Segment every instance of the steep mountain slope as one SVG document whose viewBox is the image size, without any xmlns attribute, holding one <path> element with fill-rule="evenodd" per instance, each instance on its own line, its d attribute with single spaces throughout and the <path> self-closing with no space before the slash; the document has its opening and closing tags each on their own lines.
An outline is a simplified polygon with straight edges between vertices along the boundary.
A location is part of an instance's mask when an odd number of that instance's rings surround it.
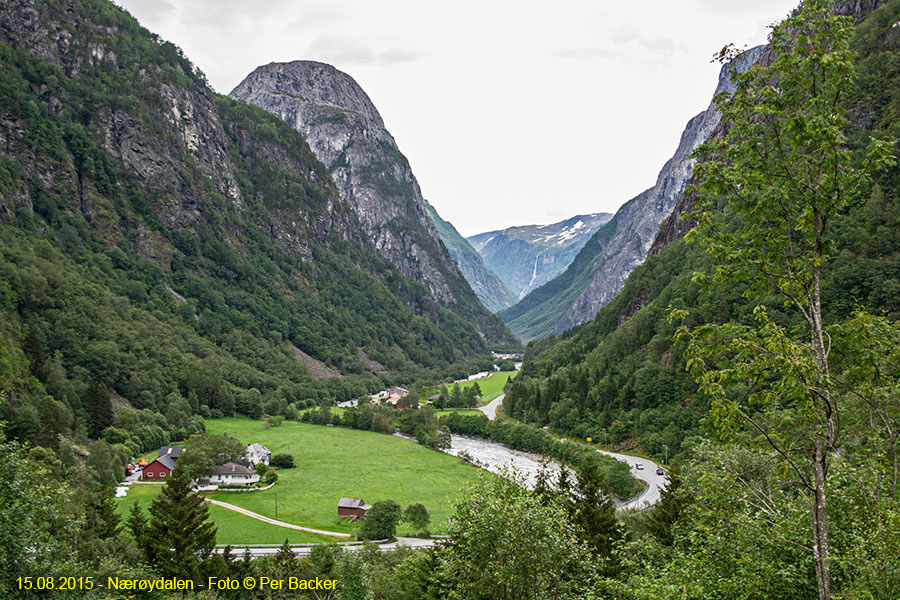
<svg viewBox="0 0 900 600">
<path fill-rule="evenodd" d="M 613 216 L 607 212 L 588 215 L 578 215 L 563 221 L 547 225 L 520 226 L 478 234 L 467 239 L 484 259 L 486 265 L 497 274 L 510 290 L 520 299 L 564 271 L 597 229 L 610 220 Z"/>
<path fill-rule="evenodd" d="M 0 393 L 0 420 L 10 420 L 30 440 L 45 422 L 47 436 L 72 434 L 97 415 L 88 401 L 107 388 L 131 406 L 160 412 L 119 424 L 123 428 L 149 427 L 153 432 L 131 438 L 137 446 L 159 444 L 160 438 L 197 428 L 198 413 L 279 413 L 330 398 L 345 398 L 427 374 L 459 374 L 491 363 L 484 336 L 376 252 L 353 209 L 342 199 L 327 169 L 317 160 L 299 133 L 263 110 L 214 94 L 180 51 L 139 26 L 129 15 L 106 0 L 11 0 L 0 4 L 0 310 L 8 324 L 0 336 L 0 356 L 26 356 L 32 379 L 23 383 L 35 404 L 22 395 Z M 111 423 L 103 417 L 88 430 L 94 438 Z"/>
<path fill-rule="evenodd" d="M 456 264 L 442 245 L 434 224 L 428 216 L 419 186 L 408 164 L 369 98 L 351 77 L 329 65 L 311 61 L 296 61 L 288 63 L 273 63 L 259 67 L 244 79 L 230 94 L 232 98 L 258 106 L 279 117 L 301 132 L 318 158 L 329 169 L 341 195 L 356 211 L 363 229 L 380 254 L 398 266 L 405 275 L 425 285 L 439 304 L 448 307 L 462 318 L 475 324 L 490 342 L 505 344 L 514 341 L 505 325 L 480 304 Z"/>
<path fill-rule="evenodd" d="M 694 161 L 690 156 L 692 151 L 707 138 L 719 122 L 718 112 L 712 102 L 707 109 L 689 121 L 674 155 L 663 167 L 654 186 L 623 205 L 609 222 L 598 230 L 563 274 L 543 287 L 532 292 L 513 307 L 499 314 L 516 335 L 526 341 L 552 334 L 559 334 L 575 325 L 591 320 L 600 308 L 612 299 L 621 288 L 629 273 L 644 260 L 662 221 L 669 215 L 679 198 L 691 173 Z M 745 52 L 721 71 L 715 95 L 729 89 L 728 68 L 742 70 L 750 67 L 764 50 L 761 46 Z"/>
<path fill-rule="evenodd" d="M 494 313 L 513 305 L 516 299 L 499 278 L 485 264 L 480 254 L 460 235 L 452 224 L 442 219 L 431 205 L 426 200 L 425 207 L 434 224 L 442 241 L 465 277 L 472 289 L 484 306 Z"/>
<path fill-rule="evenodd" d="M 677 323 L 668 323 L 669 307 L 690 309 L 690 325 L 751 320 L 754 305 L 764 302 L 775 319 L 788 321 L 779 296 L 745 298 L 743 286 L 702 288 L 692 281 L 695 272 L 710 272 L 715 266 L 699 245 L 685 243 L 683 237 L 691 222 L 682 218 L 693 207 L 693 196 L 685 194 L 659 232 L 645 262 L 630 274 L 622 290 L 588 322 L 559 335 L 529 343 L 523 368 L 506 395 L 504 410 L 511 415 L 523 414 L 564 433 L 580 437 L 606 430 L 610 444 L 639 445 L 644 451 L 660 457 L 667 451 L 670 458 L 710 433 L 701 426 L 709 408 L 707 398 L 696 393 L 696 385 L 685 369 L 684 347 L 672 339 Z M 878 173 L 865 203 L 849 208 L 833 226 L 833 253 L 823 272 L 822 300 L 827 324 L 841 323 L 859 306 L 897 321 L 900 315 L 900 166 Z M 850 143 L 862 158 L 869 135 L 889 140 L 900 140 L 900 115 L 895 91 L 900 83 L 900 39 L 895 24 L 900 16 L 900 1 L 883 4 L 857 28 L 854 44 L 860 55 L 856 65 L 857 83 L 846 101 L 854 128 Z M 872 3 L 837 5 L 844 13 L 863 16 L 873 10 Z M 720 135 L 721 124 L 711 135 Z M 767 53 L 759 59 L 765 65 Z"/>
</svg>

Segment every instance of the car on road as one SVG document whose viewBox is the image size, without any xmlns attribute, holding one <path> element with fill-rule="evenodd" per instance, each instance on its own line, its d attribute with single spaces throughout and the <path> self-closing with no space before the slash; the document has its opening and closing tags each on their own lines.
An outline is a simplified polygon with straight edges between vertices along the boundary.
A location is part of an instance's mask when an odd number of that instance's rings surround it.
<svg viewBox="0 0 900 600">
<path fill-rule="evenodd" d="M 660 476 L 664 475 L 665 473 L 664 469 L 662 467 L 658 467 L 656 471 L 656 474 Z"/>
<path fill-rule="evenodd" d="M 636 463 L 635 465 L 635 469 L 638 470 L 643 470 L 644 468 L 642 463 Z"/>
</svg>

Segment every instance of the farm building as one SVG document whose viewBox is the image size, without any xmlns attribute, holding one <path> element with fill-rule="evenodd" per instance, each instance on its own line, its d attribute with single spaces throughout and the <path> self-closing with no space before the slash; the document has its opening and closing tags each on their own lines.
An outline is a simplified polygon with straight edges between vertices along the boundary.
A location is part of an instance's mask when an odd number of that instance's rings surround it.
<svg viewBox="0 0 900 600">
<path fill-rule="evenodd" d="M 339 518 L 350 517 L 354 517 L 357 519 L 365 518 L 367 512 L 372 506 L 365 504 L 361 498 L 354 498 L 342 497 L 338 504 L 338 514 Z"/>
<path fill-rule="evenodd" d="M 158 457 L 141 470 L 141 480 L 146 481 L 152 481 L 163 480 L 170 475 L 176 465 L 176 461 L 169 454 L 165 454 Z"/>
<path fill-rule="evenodd" d="M 260 477 L 251 467 L 233 462 L 229 462 L 222 465 L 215 466 L 208 474 L 208 485 L 250 485 L 259 481 Z"/>
<path fill-rule="evenodd" d="M 142 459 L 138 462 L 138 466 L 141 467 L 141 460 L 145 465 L 141 472 L 141 480 L 147 481 L 164 479 L 169 476 L 174 468 L 178 458 L 186 448 L 182 446 L 162 446 L 159 450 L 157 458 L 148 464 Z"/>
<path fill-rule="evenodd" d="M 266 447 L 258 443 L 254 443 L 246 447 L 243 455 L 246 460 L 253 465 L 255 465 L 261 462 L 268 466 L 272 455 L 272 452 Z"/>
</svg>

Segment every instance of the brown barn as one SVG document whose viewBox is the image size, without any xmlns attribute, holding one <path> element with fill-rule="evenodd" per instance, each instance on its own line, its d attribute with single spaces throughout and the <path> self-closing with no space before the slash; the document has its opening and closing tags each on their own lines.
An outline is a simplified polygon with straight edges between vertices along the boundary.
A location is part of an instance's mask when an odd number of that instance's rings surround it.
<svg viewBox="0 0 900 600">
<path fill-rule="evenodd" d="M 365 504 L 361 498 L 354 498 L 342 497 L 338 504 L 338 514 L 339 518 L 350 517 L 354 517 L 357 519 L 365 518 L 367 512 L 372 506 Z"/>
</svg>

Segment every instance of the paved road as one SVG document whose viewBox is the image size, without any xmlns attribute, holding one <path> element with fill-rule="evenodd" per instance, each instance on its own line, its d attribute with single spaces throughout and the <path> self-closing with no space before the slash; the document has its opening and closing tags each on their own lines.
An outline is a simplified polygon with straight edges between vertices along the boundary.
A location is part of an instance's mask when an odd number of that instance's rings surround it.
<svg viewBox="0 0 900 600">
<path fill-rule="evenodd" d="M 642 493 L 629 501 L 618 504 L 621 509 L 645 509 L 659 502 L 661 490 L 666 487 L 668 480 L 666 475 L 656 475 L 659 465 L 645 458 L 598 450 L 600 453 L 608 455 L 629 465 L 633 476 L 638 479 L 644 481 L 647 485 Z M 634 467 L 640 463 L 644 468 L 640 471 Z"/>
<path fill-rule="evenodd" d="M 407 546 L 418 549 L 433 547 L 438 540 L 430 539 L 396 537 L 395 541 L 378 544 L 379 551 L 390 552 L 401 546 Z M 242 556 L 247 548 L 253 558 L 272 555 L 279 553 L 280 545 L 234 545 L 231 552 L 236 556 Z M 313 548 L 318 544 L 305 544 L 291 545 L 292 551 L 299 556 L 308 556 Z M 362 542 L 338 543 L 338 545 L 347 550 L 355 550 L 362 547 Z M 215 551 L 220 553 L 224 550 L 224 546 L 217 546 Z"/>
<path fill-rule="evenodd" d="M 351 538 L 351 534 L 327 531 L 304 527 L 280 521 L 267 517 L 237 506 L 208 498 L 204 498 L 206 502 L 231 510 L 267 523 L 291 529 L 314 533 L 322 535 L 346 538 Z"/>
<path fill-rule="evenodd" d="M 478 408 L 491 420 L 496 419 L 496 412 L 499 407 L 502 403 L 505 396 L 505 394 L 502 394 L 496 398 L 486 405 Z"/>
</svg>

